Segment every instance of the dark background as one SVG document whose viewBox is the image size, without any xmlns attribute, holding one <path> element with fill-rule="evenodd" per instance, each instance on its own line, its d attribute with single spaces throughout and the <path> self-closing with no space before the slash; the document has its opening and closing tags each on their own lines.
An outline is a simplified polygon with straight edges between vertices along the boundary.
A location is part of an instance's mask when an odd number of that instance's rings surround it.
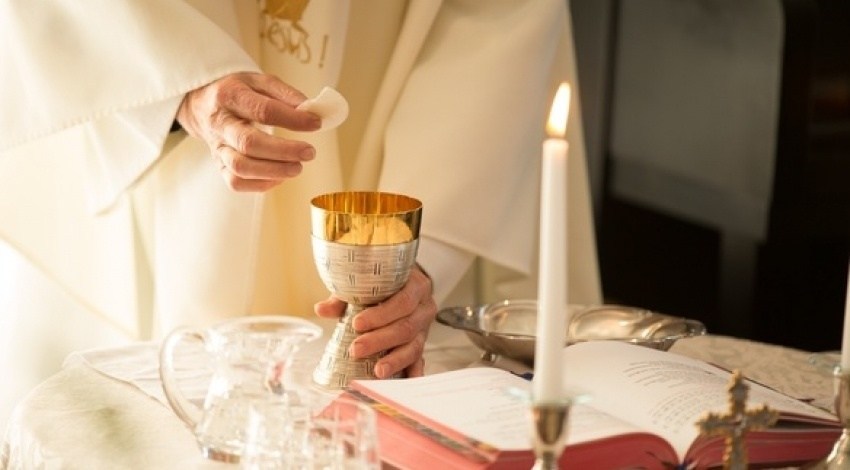
<svg viewBox="0 0 850 470">
<path fill-rule="evenodd" d="M 850 248 L 850 3 L 844 0 L 780 1 L 784 17 L 777 140 L 767 235 L 756 247 L 751 264 L 738 266 L 722 255 L 722 233 L 712 227 L 695 224 L 615 196 L 607 185 L 612 163 L 606 134 L 612 101 L 610 90 L 617 51 L 617 23 L 622 2 L 641 0 L 571 0 L 571 7 L 594 203 L 602 285 L 606 301 L 639 306 L 704 321 L 710 333 L 732 335 L 815 351 L 840 348 Z M 713 3 L 738 0 L 681 0 Z"/>
</svg>

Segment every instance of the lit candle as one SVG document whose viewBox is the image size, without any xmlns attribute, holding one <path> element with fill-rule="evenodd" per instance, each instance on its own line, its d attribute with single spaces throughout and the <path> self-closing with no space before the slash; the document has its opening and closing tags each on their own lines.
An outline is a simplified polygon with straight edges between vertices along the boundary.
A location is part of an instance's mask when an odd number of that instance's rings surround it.
<svg viewBox="0 0 850 470">
<path fill-rule="evenodd" d="M 535 402 L 554 402 L 563 401 L 563 366 L 560 361 L 566 340 L 567 312 L 567 244 L 566 240 L 567 226 L 567 193 L 566 188 L 568 143 L 564 138 L 569 110 L 570 86 L 563 82 L 555 96 L 547 125 L 548 138 L 543 143 L 541 178 L 538 301 L 534 365 L 533 396 Z"/>
<path fill-rule="evenodd" d="M 841 351 L 840 367 L 842 373 L 850 372 L 850 262 L 848 262 L 848 274 L 845 303 L 843 333 Z"/>
</svg>

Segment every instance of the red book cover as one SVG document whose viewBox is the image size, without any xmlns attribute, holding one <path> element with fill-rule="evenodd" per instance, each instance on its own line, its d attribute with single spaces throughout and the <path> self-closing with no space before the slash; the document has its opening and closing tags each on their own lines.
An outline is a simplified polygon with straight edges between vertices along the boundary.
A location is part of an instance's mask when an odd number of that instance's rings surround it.
<svg viewBox="0 0 850 470">
<path fill-rule="evenodd" d="M 700 436 L 695 422 L 708 411 L 726 407 L 729 372 L 701 362 L 674 354 L 621 343 L 599 342 L 565 348 L 565 365 L 571 376 L 573 396 L 586 396 L 589 400 L 572 405 L 568 422 L 567 445 L 560 460 L 562 468 L 642 468 L 651 469 L 706 468 L 722 466 L 724 438 Z M 353 381 L 346 394 L 369 403 L 377 411 L 380 452 L 385 463 L 402 469 L 502 469 L 531 468 L 534 461 L 530 407 L 526 393 L 530 393 L 530 382 L 509 372 L 492 368 L 471 368 L 410 379 Z M 780 421 L 769 429 L 746 433 L 746 446 L 752 466 L 786 466 L 811 462 L 827 455 L 842 431 L 836 419 L 829 413 L 752 382 L 754 400 L 765 403 L 779 411 Z"/>
</svg>

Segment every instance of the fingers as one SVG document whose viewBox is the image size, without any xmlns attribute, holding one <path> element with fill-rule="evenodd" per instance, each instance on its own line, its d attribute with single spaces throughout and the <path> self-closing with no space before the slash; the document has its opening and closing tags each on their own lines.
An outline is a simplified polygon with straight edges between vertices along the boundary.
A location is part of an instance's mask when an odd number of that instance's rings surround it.
<svg viewBox="0 0 850 470">
<path fill-rule="evenodd" d="M 302 170 L 302 162 L 311 161 L 315 156 L 315 149 L 305 142 L 284 139 L 270 135 L 240 120 L 234 122 L 221 128 L 221 137 L 216 136 L 212 138 L 213 143 L 221 140 L 213 151 L 225 168 L 225 177 L 230 187 L 236 190 L 253 190 L 257 188 L 269 188 L 285 180 L 299 175 Z M 264 180 L 256 182 L 244 180 Z"/>
<path fill-rule="evenodd" d="M 252 123 L 258 123 L 302 131 L 315 130 L 321 128 L 321 119 L 312 113 L 296 110 L 295 107 L 307 98 L 301 93 L 272 75 L 252 73 L 237 73 L 229 75 L 187 94 L 178 110 L 177 119 L 189 134 L 205 141 L 218 161 L 222 176 L 228 186 L 237 191 L 266 191 L 287 179 L 299 175 L 302 170 L 302 164 L 315 158 L 315 148 L 305 142 L 274 136 L 260 130 Z"/>
<path fill-rule="evenodd" d="M 383 327 L 360 334 L 353 341 L 351 347 L 351 354 L 355 357 L 363 357 L 400 346 L 415 340 L 418 335 L 427 336 L 427 332 L 434 318 L 436 309 L 426 305 L 418 305 L 413 312 Z"/>
<path fill-rule="evenodd" d="M 413 269 L 407 284 L 395 295 L 382 304 L 360 312 L 353 320 L 353 326 L 360 334 L 353 340 L 349 353 L 356 358 L 364 357 L 384 351 L 388 353 L 377 362 L 374 373 L 380 378 L 386 378 L 404 370 L 409 374 L 420 375 L 424 369 L 424 362 L 420 363 L 429 329 L 436 315 L 436 305 L 431 295 L 431 286 L 430 279 L 417 269 Z"/>
<path fill-rule="evenodd" d="M 219 146 L 226 145 L 241 154 L 253 158 L 275 161 L 299 162 L 312 160 L 315 156 L 315 149 L 306 142 L 280 138 L 269 134 L 240 119 L 231 118 L 232 122 L 222 124 L 215 135 L 220 141 Z"/>
<path fill-rule="evenodd" d="M 317 316 L 324 318 L 337 318 L 342 316 L 345 310 L 346 306 L 345 302 L 331 295 L 328 299 L 319 302 L 314 305 L 314 311 Z"/>
<path fill-rule="evenodd" d="M 424 360 L 422 356 L 424 352 L 424 346 L 426 341 L 424 333 L 415 337 L 414 340 L 408 342 L 391 350 L 384 356 L 379 359 L 375 366 L 374 373 L 379 378 L 389 378 L 400 372 L 405 371 L 409 377 L 422 375 L 424 368 Z"/>
<path fill-rule="evenodd" d="M 299 91 L 293 88 L 271 75 L 251 73 L 241 73 L 227 76 L 215 83 L 214 98 L 222 107 L 230 111 L 235 115 L 246 120 L 299 131 L 308 131 L 320 129 L 321 124 L 321 118 L 315 114 L 294 109 L 307 98 Z"/>
<path fill-rule="evenodd" d="M 220 144 L 218 148 L 213 151 L 213 155 L 218 157 L 222 175 L 227 185 L 235 191 L 267 191 L 287 179 L 292 178 L 300 174 L 303 168 L 300 162 L 266 160 L 241 153 L 226 145 Z"/>
<path fill-rule="evenodd" d="M 246 74 L 246 81 L 251 84 L 253 89 L 285 103 L 293 108 L 297 107 L 307 99 L 305 95 L 297 89 L 290 86 L 273 75 L 253 73 Z"/>
<path fill-rule="evenodd" d="M 267 160 L 259 158 L 249 157 L 242 153 L 238 152 L 230 147 L 223 145 L 217 149 L 216 153 L 219 159 L 226 169 L 235 176 L 242 179 L 255 179 L 276 180 L 281 181 L 285 179 L 297 176 L 302 170 L 302 165 L 300 162 L 278 161 Z"/>
<path fill-rule="evenodd" d="M 381 304 L 363 311 L 354 318 L 353 327 L 358 332 L 365 332 L 386 326 L 408 315 L 421 304 L 430 307 L 436 316 L 436 306 L 431 295 L 432 290 L 431 281 L 422 271 L 415 266 L 411 271 L 408 281 L 400 291 Z"/>
<path fill-rule="evenodd" d="M 425 375 L 425 361 L 423 357 L 421 357 L 410 366 L 405 369 L 405 377 L 419 377 Z"/>
</svg>

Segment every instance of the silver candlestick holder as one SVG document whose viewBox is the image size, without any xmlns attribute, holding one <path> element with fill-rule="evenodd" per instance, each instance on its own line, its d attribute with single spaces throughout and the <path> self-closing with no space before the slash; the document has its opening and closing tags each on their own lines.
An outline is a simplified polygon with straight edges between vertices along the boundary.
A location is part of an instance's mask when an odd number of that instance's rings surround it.
<svg viewBox="0 0 850 470">
<path fill-rule="evenodd" d="M 571 404 L 568 400 L 563 402 L 549 402 L 533 403 L 531 407 L 533 432 L 533 447 L 535 455 L 533 470 L 555 470 L 559 468 L 559 459 L 564 450 L 566 444 L 567 426 Z"/>
<path fill-rule="evenodd" d="M 375 379 L 374 366 L 384 352 L 356 359 L 348 355 L 349 348 L 358 335 L 353 326 L 353 319 L 360 311 L 385 300 L 400 290 L 406 283 L 416 258 L 422 207 L 420 200 L 403 195 L 380 192 L 351 192 L 326 193 L 311 200 L 312 245 L 315 264 L 326 287 L 336 296 L 348 304 L 333 333 L 313 374 L 313 382 L 326 389 L 341 389 L 354 379 Z"/>
</svg>

